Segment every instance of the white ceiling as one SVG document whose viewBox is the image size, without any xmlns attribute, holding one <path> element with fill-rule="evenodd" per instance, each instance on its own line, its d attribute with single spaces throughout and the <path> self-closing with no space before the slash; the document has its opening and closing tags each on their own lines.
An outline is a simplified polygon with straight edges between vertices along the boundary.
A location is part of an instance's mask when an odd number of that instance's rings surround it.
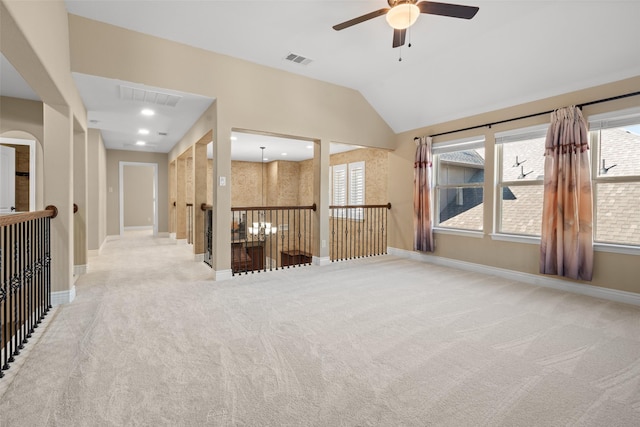
<svg viewBox="0 0 640 427">
<path fill-rule="evenodd" d="M 640 75 L 640 1 L 518 0 L 462 0 L 457 3 L 481 7 L 472 21 L 422 14 L 408 33 L 412 48 L 392 49 L 392 31 L 382 16 L 338 32 L 331 29 L 333 25 L 387 6 L 386 0 L 331 0 L 261 1 L 173 0 L 129 1 L 105 0 L 65 0 L 68 11 L 78 15 L 355 89 L 361 93 L 396 133 L 630 77 Z M 103 114 L 112 118 L 121 109 L 123 114 L 136 114 L 124 105 L 101 105 L 100 94 L 93 84 L 79 88 L 91 117 Z M 283 60 L 291 52 L 314 60 L 305 66 Z M 199 117 L 174 118 L 174 124 L 158 123 L 158 129 L 177 129 L 179 120 L 191 124 Z M 3 63 L 0 89 L 3 96 L 16 85 L 7 82 Z M 105 142 L 117 141 L 105 128 Z M 131 129 L 136 127 L 132 120 L 121 120 Z M 97 87 L 101 78 L 94 77 Z"/>
<path fill-rule="evenodd" d="M 213 102 L 211 98 L 153 87 L 145 85 L 83 74 L 74 72 L 72 75 L 86 108 L 89 127 L 100 129 L 107 149 L 165 152 L 169 152 Z M 155 94 L 169 95 L 181 97 L 175 106 L 161 105 L 143 100 L 122 99 L 121 88 L 131 88 Z M 149 117 L 141 115 L 142 108 L 150 108 L 156 113 Z M 148 135 L 138 134 L 141 128 L 149 131 Z M 140 140 L 147 144 L 143 146 L 135 145 Z"/>
</svg>

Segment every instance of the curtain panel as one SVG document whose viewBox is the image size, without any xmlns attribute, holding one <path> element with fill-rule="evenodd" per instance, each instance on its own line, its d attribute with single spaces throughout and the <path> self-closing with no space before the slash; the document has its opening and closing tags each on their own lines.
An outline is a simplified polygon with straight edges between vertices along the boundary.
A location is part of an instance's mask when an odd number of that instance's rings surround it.
<svg viewBox="0 0 640 427">
<path fill-rule="evenodd" d="M 432 178 L 432 137 L 415 138 L 417 145 L 415 156 L 414 169 L 414 195 L 413 199 L 414 209 L 414 250 L 425 252 L 434 252 L 434 247 L 432 225 L 432 204 L 431 200 Z"/>
<path fill-rule="evenodd" d="M 593 208 L 587 125 L 579 108 L 573 106 L 554 111 L 551 115 L 551 121 L 547 134 L 545 148 L 544 193 L 540 256 L 540 273 L 563 276 L 573 279 L 591 281 L 593 269 Z"/>
</svg>

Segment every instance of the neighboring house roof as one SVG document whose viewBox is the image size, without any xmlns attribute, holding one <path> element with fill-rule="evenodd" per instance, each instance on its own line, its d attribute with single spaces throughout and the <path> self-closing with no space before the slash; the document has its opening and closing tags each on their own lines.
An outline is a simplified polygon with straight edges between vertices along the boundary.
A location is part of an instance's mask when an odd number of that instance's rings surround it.
<svg viewBox="0 0 640 427">
<path fill-rule="evenodd" d="M 477 167 L 484 168 L 484 158 L 475 150 L 466 150 L 464 151 L 456 151 L 452 152 L 444 153 L 440 155 L 440 160 L 441 162 L 457 164 L 463 165 L 467 165 L 470 167 Z"/>
<path fill-rule="evenodd" d="M 600 220 L 596 229 L 595 240 L 621 243 L 638 244 L 640 240 L 640 182 L 634 183 L 599 183 L 596 188 L 598 205 L 594 208 L 594 212 Z M 532 235 L 540 235 L 541 226 L 543 185 L 532 185 L 530 186 L 511 186 L 504 189 L 502 204 L 502 217 L 501 232 Z M 617 128 L 602 130 L 602 138 L 608 142 L 601 147 L 601 158 L 607 159 L 606 166 L 618 165 L 608 171 L 605 176 L 640 175 L 640 136 Z M 473 193 L 477 189 L 465 189 L 464 198 L 464 206 L 451 207 L 454 202 L 444 208 L 440 218 L 450 218 L 440 223 L 445 227 L 471 229 L 480 229 L 483 221 L 483 204 Z M 527 161 L 519 166 L 525 166 L 525 172 L 534 171 L 532 175 L 537 174 L 543 175 L 544 156 L 539 153 L 539 144 L 534 143 L 526 146 L 518 157 L 518 162 Z M 503 161 L 503 173 L 505 180 L 516 181 L 521 169 L 512 165 L 516 162 L 514 157 Z M 477 172 L 473 177 L 479 177 Z"/>
</svg>

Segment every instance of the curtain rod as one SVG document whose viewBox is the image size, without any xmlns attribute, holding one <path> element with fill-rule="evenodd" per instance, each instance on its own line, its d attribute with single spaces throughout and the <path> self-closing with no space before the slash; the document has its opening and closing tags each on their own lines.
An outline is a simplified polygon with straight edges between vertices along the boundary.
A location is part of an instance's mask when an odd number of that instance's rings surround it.
<svg viewBox="0 0 640 427">
<path fill-rule="evenodd" d="M 486 127 L 490 128 L 495 125 L 529 118 L 552 113 L 554 110 L 546 111 L 517 117 L 489 123 L 469 127 L 430 135 L 431 137 L 435 137 L 464 131 Z M 581 109 L 586 106 L 625 98 L 640 95 L 640 91 L 634 92 L 607 98 L 601 99 L 580 104 L 575 105 Z M 414 140 L 419 138 L 415 137 Z"/>
</svg>

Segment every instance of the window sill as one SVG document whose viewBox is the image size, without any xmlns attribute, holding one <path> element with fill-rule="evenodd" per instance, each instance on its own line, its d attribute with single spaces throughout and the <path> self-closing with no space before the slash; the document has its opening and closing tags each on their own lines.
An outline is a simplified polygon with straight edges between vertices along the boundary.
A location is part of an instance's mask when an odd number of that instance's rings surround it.
<svg viewBox="0 0 640 427">
<path fill-rule="evenodd" d="M 640 255 L 640 247 L 636 246 L 616 244 L 604 243 L 594 243 L 594 251 L 599 252 L 603 252 L 623 254 L 634 255 Z"/>
<path fill-rule="evenodd" d="M 478 238 L 483 238 L 485 234 L 481 231 L 468 230 L 437 227 L 433 228 L 434 233 L 441 234 L 457 235 L 458 236 Z"/>
<path fill-rule="evenodd" d="M 540 245 L 540 237 L 534 236 L 521 235 L 496 233 L 497 234 L 490 234 L 492 240 L 522 243 Z"/>
</svg>

